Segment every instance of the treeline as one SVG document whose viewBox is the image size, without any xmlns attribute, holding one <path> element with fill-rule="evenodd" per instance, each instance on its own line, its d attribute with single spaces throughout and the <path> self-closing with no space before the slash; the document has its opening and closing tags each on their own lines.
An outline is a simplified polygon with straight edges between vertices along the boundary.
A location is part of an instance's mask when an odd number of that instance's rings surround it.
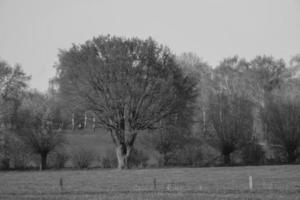
<svg viewBox="0 0 300 200">
<path fill-rule="evenodd" d="M 59 61 L 56 65 L 57 75 L 51 80 L 48 92 L 44 94 L 27 88 L 27 83 L 30 79 L 18 65 L 13 67 L 4 62 L 0 62 L 0 74 L 1 162 L 2 169 L 17 168 L 25 168 L 32 166 L 32 162 L 44 169 L 51 165 L 46 162 L 55 162 L 50 166 L 63 167 L 68 160 L 72 160 L 74 166 L 81 168 L 89 167 L 94 157 L 93 153 L 82 149 L 67 153 L 65 147 L 68 143 L 64 131 L 87 127 L 88 116 L 93 129 L 103 129 L 110 135 L 115 146 L 115 153 L 110 152 L 101 161 L 103 167 L 117 167 L 121 169 L 141 165 L 146 167 L 148 156 L 141 150 L 135 148 L 136 138 L 145 146 L 149 146 L 159 152 L 159 166 L 201 166 L 243 164 L 294 163 L 300 160 L 300 56 L 296 55 L 287 63 L 281 59 L 276 59 L 270 56 L 259 56 L 249 61 L 237 56 L 226 58 L 213 67 L 202 61 L 196 54 L 186 53 L 176 57 L 167 47 L 158 44 L 150 38 L 146 40 L 135 38 L 130 39 L 108 36 L 100 36 L 80 45 L 73 45 L 69 50 L 61 50 L 58 55 Z"/>
</svg>

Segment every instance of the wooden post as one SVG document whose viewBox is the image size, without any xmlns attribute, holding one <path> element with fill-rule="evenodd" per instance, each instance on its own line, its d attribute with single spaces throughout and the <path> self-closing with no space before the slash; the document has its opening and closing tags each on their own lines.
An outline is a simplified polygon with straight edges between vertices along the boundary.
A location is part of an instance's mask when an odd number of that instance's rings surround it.
<svg viewBox="0 0 300 200">
<path fill-rule="evenodd" d="M 253 183 L 252 176 L 249 176 L 249 189 L 252 190 L 253 188 Z"/>
<path fill-rule="evenodd" d="M 204 109 L 203 112 L 203 130 L 206 131 L 206 113 Z"/>
<path fill-rule="evenodd" d="M 74 113 L 72 113 L 72 130 L 76 129 L 75 128 L 75 122 L 74 117 Z"/>
<path fill-rule="evenodd" d="M 93 116 L 93 126 L 92 127 L 94 132 L 95 132 L 96 126 L 96 118 L 97 117 Z"/>
<path fill-rule="evenodd" d="M 87 125 L 87 114 L 85 110 L 84 124 L 84 127 L 83 128 L 85 129 Z"/>
<path fill-rule="evenodd" d="M 153 181 L 153 187 L 155 191 L 157 187 L 156 188 L 157 183 L 156 182 L 156 178 L 154 178 Z"/>
<path fill-rule="evenodd" d="M 63 193 L 63 179 L 61 177 L 59 181 L 60 189 L 61 193 Z"/>
<path fill-rule="evenodd" d="M 202 191 L 202 185 L 199 185 L 199 191 Z"/>
</svg>

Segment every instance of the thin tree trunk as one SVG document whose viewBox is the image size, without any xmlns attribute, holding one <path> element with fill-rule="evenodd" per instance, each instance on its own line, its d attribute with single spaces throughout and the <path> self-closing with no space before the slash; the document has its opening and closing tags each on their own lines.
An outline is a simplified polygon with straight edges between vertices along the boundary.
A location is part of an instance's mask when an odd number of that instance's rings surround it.
<svg viewBox="0 0 300 200">
<path fill-rule="evenodd" d="M 230 154 L 224 154 L 224 164 L 228 165 L 231 164 L 231 159 Z"/>
<path fill-rule="evenodd" d="M 291 151 L 293 152 L 288 152 L 288 162 L 291 163 L 295 162 L 297 158 L 297 156 L 295 152 L 296 151 Z"/>
<path fill-rule="evenodd" d="M 47 155 L 49 154 L 45 153 L 41 153 L 41 169 L 44 170 L 47 168 Z"/>
</svg>

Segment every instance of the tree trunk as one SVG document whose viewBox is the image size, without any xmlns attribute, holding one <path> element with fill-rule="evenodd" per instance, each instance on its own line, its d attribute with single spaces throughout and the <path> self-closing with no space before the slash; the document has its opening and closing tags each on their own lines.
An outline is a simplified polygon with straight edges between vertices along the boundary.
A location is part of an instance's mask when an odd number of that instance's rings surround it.
<svg viewBox="0 0 300 200">
<path fill-rule="evenodd" d="M 224 154 L 224 161 L 225 165 L 227 165 L 231 164 L 231 160 L 230 153 L 228 154 Z"/>
<path fill-rule="evenodd" d="M 47 157 L 48 153 L 41 153 L 41 169 L 44 170 L 47 168 Z"/>
<path fill-rule="evenodd" d="M 117 146 L 116 150 L 116 154 L 118 162 L 118 169 L 127 169 L 129 168 L 128 163 L 128 159 L 130 155 L 131 151 L 131 147 L 127 145 L 123 144 L 121 144 Z"/>
<path fill-rule="evenodd" d="M 292 163 L 296 161 L 297 157 L 296 152 L 294 151 L 290 151 L 289 153 L 288 151 L 288 155 L 287 159 L 289 163 Z"/>
</svg>

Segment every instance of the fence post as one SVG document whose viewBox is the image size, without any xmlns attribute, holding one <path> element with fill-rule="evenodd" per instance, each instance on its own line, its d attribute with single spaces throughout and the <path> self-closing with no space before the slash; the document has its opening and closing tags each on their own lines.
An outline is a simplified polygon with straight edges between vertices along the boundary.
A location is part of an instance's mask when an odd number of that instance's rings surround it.
<svg viewBox="0 0 300 200">
<path fill-rule="evenodd" d="M 93 122 L 92 129 L 93 127 L 93 132 L 95 132 L 96 128 L 96 118 L 94 114 L 93 118 Z"/>
<path fill-rule="evenodd" d="M 61 177 L 59 181 L 60 189 L 61 193 L 63 193 L 63 179 Z"/>
<path fill-rule="evenodd" d="M 75 128 L 75 121 L 74 117 L 75 117 L 74 113 L 72 113 L 72 121 L 71 119 L 72 123 L 72 130 L 76 129 Z"/>
<path fill-rule="evenodd" d="M 253 183 L 252 176 L 249 176 L 249 189 L 252 190 L 253 188 Z"/>
<path fill-rule="evenodd" d="M 84 117 L 84 130 L 87 126 L 87 114 L 85 110 Z"/>
<path fill-rule="evenodd" d="M 156 178 L 154 178 L 153 181 L 153 187 L 155 191 L 157 187 L 157 185 Z"/>
</svg>

